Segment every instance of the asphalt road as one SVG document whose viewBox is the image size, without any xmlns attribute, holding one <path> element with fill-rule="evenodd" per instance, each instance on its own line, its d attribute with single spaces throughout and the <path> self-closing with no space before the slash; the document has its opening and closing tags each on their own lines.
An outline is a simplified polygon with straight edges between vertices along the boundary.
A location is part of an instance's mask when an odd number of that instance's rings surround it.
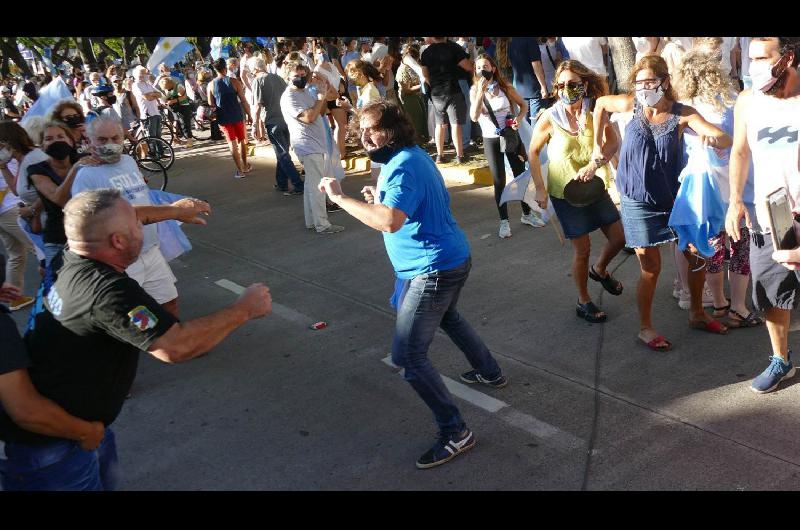
<svg viewBox="0 0 800 530">
<path fill-rule="evenodd" d="M 561 247 L 551 227 L 536 229 L 519 225 L 519 207 L 511 206 L 512 239 L 498 240 L 496 211 L 490 187 L 450 185 L 453 211 L 472 246 L 473 270 L 460 299 L 460 311 L 477 329 L 511 380 L 504 390 L 468 388 L 454 381 L 470 366 L 444 334 L 434 340 L 429 355 L 443 376 L 450 379 L 459 405 L 478 442 L 472 451 L 441 467 L 420 472 L 413 463 L 433 443 L 436 431 L 431 413 L 394 368 L 386 363 L 395 319 L 388 302 L 393 286 L 393 274 L 379 234 L 342 212 L 331 214 L 331 220 L 348 228 L 342 234 L 320 235 L 304 229 L 302 199 L 274 192 L 274 158 L 253 158 L 254 172 L 237 181 L 225 145 L 200 143 L 192 151 L 178 153 L 168 190 L 209 200 L 214 211 L 207 227 L 185 227 L 195 249 L 171 263 L 179 282 L 181 318 L 190 319 L 218 310 L 235 300 L 237 287 L 260 281 L 269 284 L 276 306 L 272 316 L 246 324 L 207 355 L 180 365 L 166 365 L 144 354 L 131 397 L 115 425 L 125 490 L 605 490 L 740 490 L 799 489 L 800 457 L 796 377 L 771 394 L 759 396 L 749 391 L 749 381 L 766 367 L 769 354 L 766 328 L 734 330 L 724 337 L 689 329 L 686 314 L 671 296 L 674 267 L 666 252 L 656 300 L 655 326 L 675 344 L 673 352 L 654 353 L 635 341 L 638 325 L 635 294 L 639 268 L 635 258 L 622 254 L 611 264 L 626 290 L 615 298 L 592 282 L 590 293 L 610 316 L 606 324 L 592 325 L 575 317 L 576 292 L 570 276 L 571 248 Z M 344 190 L 355 195 L 369 176 L 349 175 Z M 602 243 L 602 235 L 593 235 L 593 256 Z M 37 274 L 31 263 L 27 280 L 33 287 Z M 327 321 L 325 330 L 308 329 L 316 321 Z M 27 315 L 15 315 L 21 326 Z"/>
</svg>

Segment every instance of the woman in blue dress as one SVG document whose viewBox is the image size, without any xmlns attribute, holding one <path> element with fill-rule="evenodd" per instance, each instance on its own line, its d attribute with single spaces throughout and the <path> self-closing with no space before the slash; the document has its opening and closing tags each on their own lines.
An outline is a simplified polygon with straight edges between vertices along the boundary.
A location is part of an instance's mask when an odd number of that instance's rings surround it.
<svg viewBox="0 0 800 530">
<path fill-rule="evenodd" d="M 729 148 L 733 140 L 720 129 L 710 124 L 692 107 L 678 103 L 670 79 L 666 62 L 660 56 L 648 55 L 638 61 L 630 74 L 634 92 L 629 94 L 605 96 L 598 99 L 594 111 L 595 158 L 603 161 L 602 148 L 603 131 L 611 113 L 633 112 L 633 118 L 627 126 L 619 156 L 616 184 L 621 197 L 621 215 L 627 246 L 635 249 L 640 264 L 641 274 L 637 291 L 637 298 L 640 320 L 639 340 L 653 350 L 662 351 L 670 349 L 672 344 L 655 330 L 652 321 L 652 303 L 661 266 L 660 245 L 677 240 L 677 236 L 667 224 L 679 186 L 678 178 L 683 166 L 681 135 L 687 126 L 699 135 L 703 144 L 719 148 Z M 690 264 L 689 282 L 691 294 L 690 323 L 692 327 L 715 333 L 724 333 L 726 328 L 706 314 L 702 306 L 704 261 L 687 249 L 686 254 Z"/>
</svg>

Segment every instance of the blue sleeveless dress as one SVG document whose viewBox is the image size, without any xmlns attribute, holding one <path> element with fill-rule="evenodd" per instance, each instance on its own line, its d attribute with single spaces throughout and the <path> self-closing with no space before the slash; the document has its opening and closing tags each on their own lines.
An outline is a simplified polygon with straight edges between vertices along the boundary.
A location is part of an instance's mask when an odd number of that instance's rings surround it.
<svg viewBox="0 0 800 530">
<path fill-rule="evenodd" d="M 645 118 L 642 106 L 635 100 L 633 117 L 626 128 L 617 173 L 616 185 L 621 197 L 621 215 L 627 246 L 633 248 L 650 247 L 677 240 L 677 236 L 667 224 L 680 185 L 678 178 L 684 164 L 678 126 L 682 105 L 676 101 L 670 111 L 670 115 L 664 123 L 652 124 Z"/>
</svg>

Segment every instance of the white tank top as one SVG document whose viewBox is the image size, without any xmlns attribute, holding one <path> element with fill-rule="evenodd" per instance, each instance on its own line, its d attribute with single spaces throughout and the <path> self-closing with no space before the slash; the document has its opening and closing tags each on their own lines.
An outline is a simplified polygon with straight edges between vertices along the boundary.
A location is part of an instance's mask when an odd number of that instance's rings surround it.
<svg viewBox="0 0 800 530">
<path fill-rule="evenodd" d="M 322 74 L 338 93 L 339 83 L 342 78 L 341 75 L 336 68 L 332 63 L 327 63 L 331 70 L 324 68 L 320 65 L 317 65 L 314 69 L 315 72 Z"/>
<path fill-rule="evenodd" d="M 491 106 L 498 123 L 501 129 L 505 127 L 505 120 L 507 115 L 511 114 L 510 103 L 504 92 L 498 88 L 498 96 L 492 96 L 487 90 L 486 98 Z M 481 113 L 478 120 L 484 138 L 497 138 L 498 134 L 495 133 L 496 127 L 485 107 L 482 103 L 481 108 Z"/>
<path fill-rule="evenodd" d="M 793 212 L 800 212 L 800 120 L 800 96 L 782 99 L 766 95 L 754 90 L 747 118 L 747 138 L 754 166 L 754 196 L 758 223 L 764 232 L 769 232 L 768 216 L 765 201 L 768 194 L 782 187 L 787 189 Z"/>
</svg>

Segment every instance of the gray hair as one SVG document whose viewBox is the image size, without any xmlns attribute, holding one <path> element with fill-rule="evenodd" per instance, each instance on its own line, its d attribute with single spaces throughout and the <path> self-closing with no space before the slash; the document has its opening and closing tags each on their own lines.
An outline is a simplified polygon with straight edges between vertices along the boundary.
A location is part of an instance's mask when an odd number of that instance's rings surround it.
<svg viewBox="0 0 800 530">
<path fill-rule="evenodd" d="M 90 122 L 87 127 L 87 134 L 90 139 L 94 139 L 96 131 L 101 127 L 105 125 L 115 126 L 124 135 L 124 131 L 121 124 L 119 119 L 108 116 L 99 116 Z"/>
<path fill-rule="evenodd" d="M 267 73 L 267 65 L 265 60 L 261 57 L 253 56 L 247 60 L 247 65 L 250 70 L 254 72 L 259 71 Z"/>
<path fill-rule="evenodd" d="M 98 240 L 97 228 L 106 225 L 105 213 L 115 206 L 117 201 L 122 198 L 119 190 L 111 188 L 105 188 L 84 191 L 72 197 L 63 208 L 65 232 L 68 238 L 75 241 L 91 242 Z"/>
</svg>

